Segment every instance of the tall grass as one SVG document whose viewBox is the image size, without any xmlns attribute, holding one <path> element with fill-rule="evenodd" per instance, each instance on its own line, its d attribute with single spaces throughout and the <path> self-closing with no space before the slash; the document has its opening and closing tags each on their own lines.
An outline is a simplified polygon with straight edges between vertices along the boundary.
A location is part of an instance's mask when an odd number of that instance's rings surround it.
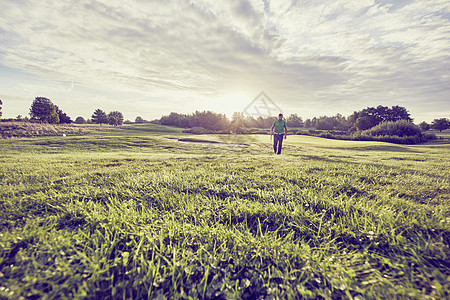
<svg viewBox="0 0 450 300">
<path fill-rule="evenodd" d="M 108 131 L 114 129 L 109 126 L 103 126 L 70 124 L 45 124 L 41 123 L 21 122 L 0 122 L 0 139 L 15 138 L 27 137 L 50 136 L 75 135 L 85 134 L 90 132 L 97 131 Z"/>
<path fill-rule="evenodd" d="M 140 131 L 139 136 L 88 135 L 81 137 L 20 139 L 1 141 L 0 188 L 0 296 L 6 298 L 183 298 L 228 298 L 233 299 L 262 298 L 353 298 L 368 299 L 389 298 L 448 298 L 450 285 L 449 245 L 450 237 L 449 166 L 448 145 L 395 146 L 371 142 L 327 141 L 310 137 L 294 136 L 286 141 L 282 156 L 271 156 L 270 144 L 264 142 L 267 137 L 254 137 L 234 145 L 183 143 L 151 133 L 145 136 Z M 206 139 L 237 142 L 235 137 L 201 136 Z"/>
</svg>

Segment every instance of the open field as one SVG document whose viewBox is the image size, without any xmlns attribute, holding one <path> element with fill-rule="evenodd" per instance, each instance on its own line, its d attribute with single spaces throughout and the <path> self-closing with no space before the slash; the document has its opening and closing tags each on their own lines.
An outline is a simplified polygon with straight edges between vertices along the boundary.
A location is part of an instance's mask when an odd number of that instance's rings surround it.
<svg viewBox="0 0 450 300">
<path fill-rule="evenodd" d="M 377 299 L 441 299 L 450 298 L 450 146 L 447 142 L 419 145 L 398 145 L 385 143 L 329 140 L 306 136 L 288 136 L 281 156 L 273 156 L 268 135 L 186 135 L 177 129 L 154 125 L 127 126 L 114 131 L 91 133 L 81 136 L 27 138 L 0 140 L 0 299 L 75 298 L 129 299 L 168 298 L 270 299 L 274 298 Z"/>
</svg>

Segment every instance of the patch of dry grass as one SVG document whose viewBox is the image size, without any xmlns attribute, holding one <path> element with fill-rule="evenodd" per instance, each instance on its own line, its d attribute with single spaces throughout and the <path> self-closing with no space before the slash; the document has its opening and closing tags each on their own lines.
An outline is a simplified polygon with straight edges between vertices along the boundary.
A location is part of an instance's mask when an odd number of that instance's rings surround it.
<svg viewBox="0 0 450 300">
<path fill-rule="evenodd" d="M 38 123 L 16 122 L 2 122 L 0 125 L 0 138 L 4 139 L 9 138 L 33 137 L 42 136 L 56 136 L 65 134 L 70 135 L 75 135 L 84 134 L 95 131 L 108 131 L 113 129 L 107 126 L 88 125 L 68 124 L 46 124 Z"/>
</svg>

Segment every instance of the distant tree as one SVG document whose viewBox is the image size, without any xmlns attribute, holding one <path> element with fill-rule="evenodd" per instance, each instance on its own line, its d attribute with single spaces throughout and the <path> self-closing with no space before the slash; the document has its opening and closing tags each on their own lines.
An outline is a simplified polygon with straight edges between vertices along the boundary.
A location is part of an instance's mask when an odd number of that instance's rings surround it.
<svg viewBox="0 0 450 300">
<path fill-rule="evenodd" d="M 243 127 L 244 129 L 245 124 L 244 122 L 245 118 L 242 112 L 234 112 L 232 116 L 231 124 L 231 128 L 233 132 L 234 133 L 238 133 L 242 132 Z"/>
<path fill-rule="evenodd" d="M 310 119 L 306 119 L 304 124 L 305 128 L 311 128 L 312 127 L 312 123 Z"/>
<path fill-rule="evenodd" d="M 316 128 L 317 126 L 317 118 L 315 117 L 314 116 L 311 120 L 311 127 L 312 127 Z"/>
<path fill-rule="evenodd" d="M 55 104 L 56 111 L 58 114 L 59 119 L 59 123 L 64 124 L 62 123 L 68 124 L 72 123 L 72 121 L 70 117 L 65 113 L 57 106 Z"/>
<path fill-rule="evenodd" d="M 263 128 L 270 127 L 270 124 L 269 126 L 265 126 L 265 121 L 263 117 L 261 116 L 260 116 L 255 120 L 256 124 L 256 127 L 259 128 Z"/>
<path fill-rule="evenodd" d="M 127 119 L 127 120 L 124 121 L 123 124 L 132 124 L 132 122 L 131 121 Z"/>
<path fill-rule="evenodd" d="M 392 106 L 390 113 L 389 118 L 382 121 L 392 121 L 405 120 L 411 122 L 414 120 L 410 117 L 410 115 L 406 109 L 407 108 L 402 107 L 397 105 L 398 106 Z"/>
<path fill-rule="evenodd" d="M 19 114 L 15 119 L 15 121 L 22 122 L 29 122 L 29 120 L 28 116 L 23 117 L 23 116 Z"/>
<path fill-rule="evenodd" d="M 392 106 L 391 108 L 384 106 L 379 105 L 378 107 L 368 107 L 360 111 L 355 111 L 347 120 L 348 124 L 346 125 L 351 128 L 361 130 L 365 130 L 375 126 L 382 122 L 387 122 L 391 121 L 394 122 L 400 120 L 404 120 L 412 123 L 412 119 L 406 108 L 399 106 Z"/>
<path fill-rule="evenodd" d="M 229 128 L 229 121 L 224 114 L 219 114 L 209 111 L 196 111 L 195 113 L 188 115 L 184 114 L 180 114 L 173 112 L 166 116 L 161 117 L 160 121 L 152 121 L 152 123 L 158 123 L 162 125 L 167 125 L 179 127 L 184 128 L 191 128 L 195 127 L 199 128 L 201 127 L 205 129 L 217 131 L 225 130 Z"/>
<path fill-rule="evenodd" d="M 257 120 L 252 116 L 245 116 L 244 119 L 244 123 L 246 128 L 257 128 L 258 126 Z"/>
<path fill-rule="evenodd" d="M 85 124 L 86 122 L 86 121 L 83 117 L 79 116 L 75 119 L 75 123 L 78 124 Z"/>
<path fill-rule="evenodd" d="M 329 117 L 328 117 L 323 116 L 319 117 L 316 123 L 316 129 L 323 130 L 330 130 L 334 129 L 334 122 L 333 118 Z"/>
<path fill-rule="evenodd" d="M 450 128 L 450 122 L 448 118 L 441 118 L 439 119 L 435 119 L 432 121 L 431 128 L 439 131 L 442 132 L 442 130 L 445 130 Z"/>
<path fill-rule="evenodd" d="M 123 115 L 121 112 L 117 111 L 113 111 L 108 114 L 108 123 L 115 126 L 122 125 L 124 120 Z"/>
<path fill-rule="evenodd" d="M 141 116 L 137 116 L 135 120 L 135 123 L 137 123 L 141 124 L 145 122 L 145 121 Z"/>
<path fill-rule="evenodd" d="M 253 124 L 253 127 L 267 129 L 271 127 L 274 121 L 274 117 L 272 116 L 268 116 L 264 117 L 260 116 L 259 117 L 255 119 L 252 116 L 251 119 L 247 118 L 244 121 L 247 127 L 248 125 L 246 124 Z M 290 126 L 290 123 L 287 125 Z M 251 121 L 250 122 L 250 123 L 247 122 Z"/>
<path fill-rule="evenodd" d="M 361 116 L 356 119 L 356 128 L 360 131 L 366 130 L 372 127 L 376 125 L 376 124 L 374 125 L 374 121 L 371 117 L 367 116 Z"/>
<path fill-rule="evenodd" d="M 360 120 L 360 124 L 366 124 L 364 125 L 369 127 L 364 129 L 367 129 L 373 127 L 382 122 L 386 114 L 385 107 L 381 106 L 376 107 L 378 108 L 370 107 L 364 109 L 360 112 L 356 121 L 360 118 L 363 118 Z M 359 126 L 356 127 L 360 130 L 365 130 L 360 128 Z"/>
<path fill-rule="evenodd" d="M 316 125 L 315 127 L 320 130 L 347 130 L 348 128 L 347 121 L 345 117 L 344 117 L 339 113 L 334 116 L 329 117 L 327 116 L 322 116 L 316 119 Z"/>
<path fill-rule="evenodd" d="M 431 126 L 427 122 L 423 121 L 423 122 L 419 124 L 420 129 L 423 131 L 427 131 L 429 130 Z"/>
<path fill-rule="evenodd" d="M 0 119 L 2 116 L 2 103 L 3 105 L 1 98 L 0 100 Z"/>
<path fill-rule="evenodd" d="M 58 114 L 56 110 L 56 106 L 52 103 L 50 99 L 43 97 L 36 97 L 31 106 L 30 111 L 30 115 L 33 120 L 37 120 L 44 123 L 48 123 L 52 124 L 59 123 L 59 118 Z"/>
<path fill-rule="evenodd" d="M 217 131 L 222 130 L 222 131 L 229 130 L 230 125 L 230 121 L 228 119 L 225 114 L 218 114 L 212 113 L 215 115 L 211 116 L 213 125 L 212 129 Z"/>
<path fill-rule="evenodd" d="M 99 124 L 107 124 L 108 122 L 108 117 L 104 111 L 100 109 L 96 109 L 91 117 L 91 121 L 94 123 Z"/>
<path fill-rule="evenodd" d="M 177 126 L 178 127 L 184 128 L 193 127 L 189 124 L 191 123 L 188 116 L 184 114 L 180 114 L 173 112 L 171 112 L 169 116 L 165 116 L 161 117 L 160 122 L 161 125 Z"/>
<path fill-rule="evenodd" d="M 288 126 L 291 127 L 303 127 L 303 121 L 301 117 L 300 117 L 296 114 L 291 114 L 287 119 Z"/>
<path fill-rule="evenodd" d="M 216 130 L 214 131 L 224 130 L 228 125 L 228 120 L 224 114 L 219 114 L 209 111 L 203 111 L 201 112 L 197 111 L 191 116 L 192 120 L 191 127 L 199 126 L 209 130 Z M 242 115 L 243 119 L 245 118 Z"/>
</svg>

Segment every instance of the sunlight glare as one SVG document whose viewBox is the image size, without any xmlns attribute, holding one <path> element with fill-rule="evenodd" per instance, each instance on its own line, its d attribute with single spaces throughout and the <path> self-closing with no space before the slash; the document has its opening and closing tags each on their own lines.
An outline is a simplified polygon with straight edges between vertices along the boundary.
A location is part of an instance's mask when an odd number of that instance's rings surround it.
<svg viewBox="0 0 450 300">
<path fill-rule="evenodd" d="M 211 110 L 219 113 L 226 114 L 226 116 L 230 118 L 234 112 L 243 112 L 244 108 L 252 101 L 251 97 L 244 93 L 232 93 L 219 97 L 213 101 L 212 105 Z"/>
</svg>

